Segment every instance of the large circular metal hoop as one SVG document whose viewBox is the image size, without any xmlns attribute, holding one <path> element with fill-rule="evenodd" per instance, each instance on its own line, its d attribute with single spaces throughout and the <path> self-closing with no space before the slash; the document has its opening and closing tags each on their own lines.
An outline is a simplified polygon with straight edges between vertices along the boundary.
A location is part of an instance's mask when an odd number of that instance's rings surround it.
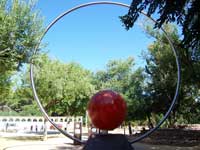
<svg viewBox="0 0 200 150">
<path fill-rule="evenodd" d="M 177 70 L 177 83 L 174 97 L 172 102 L 168 110 L 165 114 L 163 118 L 161 120 L 155 127 L 144 134 L 130 141 L 130 143 L 134 143 L 141 140 L 146 137 L 148 136 L 160 127 L 166 119 L 167 119 L 175 104 L 178 96 L 180 85 L 181 75 L 180 71 L 181 67 L 180 68 L 179 58 L 177 52 L 174 47 L 172 42 L 170 38 L 167 34 L 165 30 L 162 27 L 161 29 L 163 32 L 168 41 L 173 52 L 176 60 Z M 56 18 L 46 29 L 44 33 L 40 39 L 37 46 L 36 46 L 34 54 L 36 53 L 39 47 L 42 40 L 51 27 L 58 21 L 63 17 L 72 12 L 78 9 L 89 6 L 96 5 L 100 5 L 104 4 L 111 5 L 116 5 L 128 8 L 131 7 L 128 5 L 123 3 L 107 1 L 100 1 L 96 2 L 92 2 L 80 5 L 68 10 Z M 46 119 L 57 129 L 63 134 L 67 137 L 80 143 L 84 144 L 85 142 L 79 139 L 74 137 L 68 133 L 59 128 L 56 124 L 52 121 L 51 120 L 46 112 L 43 107 L 39 99 L 35 88 L 34 79 L 33 67 L 34 67 L 32 62 L 31 60 L 30 69 L 30 76 L 31 84 L 34 96 L 35 99 L 41 111 Z M 147 15 L 147 14 L 143 12 L 139 12 L 151 20 L 155 23 L 157 22 L 152 18 L 148 16 Z"/>
</svg>

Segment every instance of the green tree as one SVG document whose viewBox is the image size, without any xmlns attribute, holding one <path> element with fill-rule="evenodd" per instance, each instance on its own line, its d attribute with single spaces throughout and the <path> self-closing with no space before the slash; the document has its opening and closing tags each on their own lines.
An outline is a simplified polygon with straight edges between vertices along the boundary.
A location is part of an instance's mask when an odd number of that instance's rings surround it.
<svg viewBox="0 0 200 150">
<path fill-rule="evenodd" d="M 199 21 L 200 15 L 200 5 L 199 0 L 161 0 L 133 0 L 130 7 L 129 12 L 125 15 L 121 17 L 121 19 L 127 29 L 128 29 L 132 27 L 139 16 L 141 11 L 147 11 L 147 16 L 151 16 L 156 13 L 158 17 L 156 25 L 154 26 L 159 28 L 165 23 L 171 22 L 175 22 L 176 23 L 182 27 L 182 33 L 184 37 L 182 41 L 182 45 L 186 48 L 186 52 L 189 53 L 192 51 L 196 53 L 197 54 L 199 58 L 200 52 L 200 19 Z"/>
<path fill-rule="evenodd" d="M 38 106 L 37 105 L 35 100 L 33 100 L 32 88 L 31 90 L 30 86 L 30 83 L 26 80 L 30 80 L 28 78 L 28 76 L 22 76 L 22 82 L 24 82 L 20 84 L 15 88 L 17 89 L 13 91 L 13 95 L 11 99 L 9 99 L 6 103 L 11 109 L 18 113 L 18 115 L 27 116 L 27 115 L 34 116 L 41 116 L 41 113 Z"/>
<path fill-rule="evenodd" d="M 141 103 L 143 103 L 143 97 L 142 93 L 143 93 L 144 80 L 143 69 L 139 68 L 135 70 L 134 69 L 134 59 L 130 57 L 128 59 L 122 60 L 112 60 L 108 62 L 106 70 L 97 72 L 94 76 L 94 85 L 96 86 L 96 90 L 107 89 L 111 89 L 115 91 L 120 93 L 124 98 L 127 104 L 128 108 L 127 121 L 130 121 L 139 119 L 144 118 L 145 114 L 140 112 L 144 112 Z"/>
<path fill-rule="evenodd" d="M 146 106 L 145 100 L 145 96 L 143 92 L 145 87 L 145 80 L 144 69 L 140 68 L 138 68 L 138 69 L 131 73 L 130 77 L 128 81 L 128 86 L 124 91 L 127 98 L 128 109 L 128 113 L 127 120 L 130 121 L 134 121 L 138 120 L 142 121 L 146 120 L 147 116 L 147 110 L 146 110 L 148 105 Z"/>
<path fill-rule="evenodd" d="M 81 115 L 85 114 L 87 103 L 91 95 L 94 91 L 94 88 L 91 82 L 92 78 L 91 77 L 91 73 L 87 70 L 83 69 L 79 64 L 75 63 L 64 64 L 57 60 L 52 60 L 46 55 L 41 55 L 38 61 L 35 65 L 35 72 L 34 70 L 35 78 L 35 85 L 40 99 L 45 109 L 50 115 L 54 114 L 61 115 Z M 27 89 L 23 92 L 26 98 L 25 103 L 27 103 L 29 99 L 32 95 L 30 92 L 30 85 L 28 76 L 29 72 L 26 72 L 24 80 L 22 86 L 19 90 Z"/>
<path fill-rule="evenodd" d="M 34 9 L 35 4 L 31 1 L 21 0 L 1 0 L 0 3 L 0 41 L 0 92 L 1 90 L 0 97 L 0 105 L 3 105 L 9 98 L 12 93 L 12 77 L 16 70 L 20 69 L 23 63 L 28 62 L 31 57 L 33 53 L 34 49 L 38 42 L 38 40 L 43 32 L 43 20 L 38 11 Z"/>
<path fill-rule="evenodd" d="M 145 120 L 146 118 L 146 114 L 144 110 L 144 99 L 143 94 L 144 78 L 143 71 L 145 71 L 141 68 L 134 69 L 134 58 L 130 57 L 124 60 L 112 60 L 108 62 L 106 70 L 97 72 L 94 76 L 94 85 L 96 86 L 96 90 L 107 89 L 111 89 L 121 94 L 125 101 L 126 101 L 127 107 L 127 111 L 126 122 L 128 123 L 129 129 L 129 134 L 132 134 L 131 123 L 131 121 L 138 120 Z"/>
<path fill-rule="evenodd" d="M 0 97 L 0 106 L 4 106 L 2 105 L 6 104 L 6 100 L 11 98 L 12 94 L 12 89 L 11 91 L 12 84 L 11 79 L 7 77 L 10 76 L 11 73 L 9 72 L 7 72 L 3 74 L 0 74 L 0 92 L 1 90 Z"/>
<path fill-rule="evenodd" d="M 106 70 L 98 71 L 94 76 L 95 81 L 94 83 L 96 87 L 97 90 L 105 89 L 108 88 L 116 91 L 117 92 L 124 93 L 129 83 L 128 82 L 129 79 L 134 65 L 134 59 L 130 57 L 128 59 L 124 60 L 111 60 L 108 62 Z"/>
<path fill-rule="evenodd" d="M 148 49 L 148 53 L 145 57 L 147 64 L 146 69 L 147 77 L 148 75 L 147 82 L 147 87 L 145 92 L 149 97 L 151 101 L 151 113 L 158 114 L 164 114 L 167 110 L 174 96 L 177 79 L 177 71 L 175 59 L 166 38 L 165 38 L 164 34 L 158 31 L 153 30 L 153 27 L 147 26 L 147 30 L 146 30 L 148 34 L 155 38 L 155 41 L 150 45 Z M 179 45 L 180 41 L 177 30 L 174 26 L 168 25 L 163 26 L 174 42 L 174 46 L 175 45 L 180 57 L 182 69 L 182 83 L 179 96 L 178 101 L 173 111 L 171 116 L 169 118 L 169 122 L 171 126 L 181 117 L 187 120 L 186 116 L 191 116 L 195 114 L 190 111 L 192 107 L 195 113 L 200 110 L 196 107 L 200 103 L 195 99 L 197 99 L 200 86 L 199 82 L 200 78 L 199 77 L 200 73 L 198 68 L 200 67 L 200 63 L 196 63 L 192 64 L 188 62 L 187 54 Z"/>
<path fill-rule="evenodd" d="M 12 0 L 11 2 L 8 0 L 1 0 L 0 5 L 0 19 L 1 23 L 0 26 L 0 35 L 1 33 L 0 40 L 0 73 L 3 73 L 8 70 L 15 70 L 19 68 L 22 64 L 23 63 L 28 62 L 29 58 L 33 55 L 33 51 L 38 42 L 38 40 L 43 32 L 43 28 L 42 26 L 43 20 L 40 15 L 38 11 L 34 10 L 34 5 L 31 1 L 27 2 L 24 0 Z"/>
</svg>

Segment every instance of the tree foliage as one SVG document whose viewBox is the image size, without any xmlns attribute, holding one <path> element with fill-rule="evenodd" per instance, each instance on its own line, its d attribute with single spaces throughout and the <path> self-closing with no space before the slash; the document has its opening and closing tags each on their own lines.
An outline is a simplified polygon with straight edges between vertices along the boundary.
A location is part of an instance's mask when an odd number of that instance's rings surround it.
<svg viewBox="0 0 200 150">
<path fill-rule="evenodd" d="M 5 102 L 9 100 L 12 95 L 12 88 L 13 84 L 12 81 L 12 77 L 16 72 L 14 71 L 19 70 L 23 63 L 28 62 L 33 53 L 33 51 L 43 31 L 43 20 L 38 11 L 34 9 L 34 4 L 32 1 L 20 0 L 1 0 L 0 3 L 0 60 L 0 92 L 1 90 L 0 97 L 0 105 L 4 105 Z"/>
<path fill-rule="evenodd" d="M 7 72 L 3 74 L 0 74 L 0 93 L 1 91 L 0 96 L 0 106 L 4 105 L 5 104 L 7 99 L 10 99 L 12 92 L 11 90 L 12 84 L 10 77 L 11 72 L 10 74 L 10 72 Z"/>
<path fill-rule="evenodd" d="M 68 64 L 62 63 L 57 60 L 53 60 L 49 58 L 45 55 L 41 55 L 40 59 L 35 66 L 35 83 L 38 94 L 44 107 L 49 114 L 66 115 L 80 115 L 85 113 L 86 109 L 87 103 L 91 95 L 94 91 L 94 87 L 91 83 L 91 73 L 87 70 L 83 69 L 79 64 L 73 62 Z M 28 83 L 29 79 L 24 80 L 24 86 Z"/>
<path fill-rule="evenodd" d="M 1 74 L 9 70 L 14 70 L 19 69 L 20 66 L 22 66 L 22 63 L 28 62 L 33 53 L 33 51 L 38 42 L 38 40 L 40 37 L 43 31 L 43 27 L 42 26 L 43 20 L 40 15 L 39 12 L 34 9 L 34 3 L 31 1 L 28 2 L 24 0 L 11 0 L 13 1 L 5 0 L 1 0 L 0 5 L 0 23 L 1 21 L 0 28 L 0 72 Z"/>
<path fill-rule="evenodd" d="M 123 93 L 124 93 L 129 81 L 130 77 L 134 64 L 134 59 L 130 57 L 131 58 L 129 58 L 125 60 L 110 60 L 107 64 L 106 70 L 99 71 L 95 74 L 94 79 L 95 77 L 94 84 L 95 84 L 97 89 L 99 90 L 102 89 L 109 88 L 118 92 Z"/>
<path fill-rule="evenodd" d="M 94 76 L 94 84 L 96 88 L 96 90 L 107 89 L 111 89 L 115 91 L 120 93 L 124 98 L 127 103 L 128 108 L 127 119 L 128 121 L 140 118 L 140 119 L 145 118 L 145 114 L 140 112 L 142 112 L 142 96 L 144 80 L 143 71 L 141 68 L 134 70 L 134 58 L 130 57 L 124 60 L 112 60 L 108 62 L 106 70 L 98 71 Z"/>
<path fill-rule="evenodd" d="M 165 23 L 175 22 L 179 25 L 182 26 L 182 33 L 184 36 L 183 41 L 182 39 L 182 44 L 186 49 L 188 53 L 192 51 L 194 56 L 193 57 L 200 57 L 200 27 L 199 29 L 200 23 L 200 4 L 199 0 L 147 0 L 133 0 L 130 8 L 128 14 L 125 15 L 121 17 L 121 19 L 127 29 L 131 28 L 132 27 L 139 16 L 141 11 L 147 11 L 147 16 L 151 16 L 156 13 L 158 16 L 157 22 L 154 26 L 159 28 Z"/>
<path fill-rule="evenodd" d="M 6 104 L 13 110 L 19 114 L 17 115 L 27 116 L 25 115 L 37 116 L 41 115 L 41 112 L 40 112 L 35 100 L 33 98 L 32 89 L 30 88 L 30 84 L 28 80 L 29 80 L 27 75 L 22 74 L 21 76 L 22 80 L 21 78 L 22 83 L 18 85 L 17 86 L 12 95 L 13 95 L 11 99 L 7 100 Z"/>
<path fill-rule="evenodd" d="M 152 101 L 150 107 L 151 113 L 158 114 L 165 114 L 169 107 L 174 97 L 177 80 L 177 69 L 175 59 L 172 52 L 167 40 L 163 34 L 158 31 L 152 30 L 154 29 L 147 26 L 147 33 L 154 37 L 155 41 L 150 45 L 148 49 L 148 53 L 145 57 L 147 63 L 146 67 L 147 79 L 147 87 L 145 92 L 149 97 Z M 200 63 L 190 64 L 187 59 L 187 54 L 182 48 L 178 46 L 181 41 L 180 41 L 177 30 L 174 26 L 168 25 L 163 26 L 175 43 L 180 58 L 182 69 L 181 68 L 182 76 L 182 82 L 178 99 L 178 103 L 176 104 L 171 116 L 170 115 L 169 121 L 171 125 L 175 123 L 178 119 L 182 118 L 189 121 L 187 116 L 192 116 L 196 114 L 199 110 L 198 106 L 200 101 L 197 101 L 198 96 L 200 87 L 199 81 L 200 79 L 199 77 L 200 73 L 198 68 L 200 67 Z"/>
</svg>

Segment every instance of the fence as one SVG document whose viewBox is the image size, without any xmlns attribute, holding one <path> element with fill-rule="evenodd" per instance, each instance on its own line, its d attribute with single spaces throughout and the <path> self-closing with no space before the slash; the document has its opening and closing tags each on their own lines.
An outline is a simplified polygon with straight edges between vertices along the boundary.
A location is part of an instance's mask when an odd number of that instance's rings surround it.
<svg viewBox="0 0 200 150">
<path fill-rule="evenodd" d="M 42 117 L 31 117 L 27 116 L 23 117 L 19 116 L 0 116 L 0 131 L 4 131 L 4 132 L 8 131 L 13 132 L 39 132 L 44 130 L 44 118 Z M 74 124 L 74 122 L 79 122 L 83 123 L 83 116 L 73 117 L 69 116 L 71 117 L 50 117 L 52 121 L 54 121 L 58 126 L 64 130 L 71 131 L 73 132 Z M 47 123 L 47 130 L 49 131 L 53 131 L 55 130 L 53 126 L 48 122 Z"/>
</svg>

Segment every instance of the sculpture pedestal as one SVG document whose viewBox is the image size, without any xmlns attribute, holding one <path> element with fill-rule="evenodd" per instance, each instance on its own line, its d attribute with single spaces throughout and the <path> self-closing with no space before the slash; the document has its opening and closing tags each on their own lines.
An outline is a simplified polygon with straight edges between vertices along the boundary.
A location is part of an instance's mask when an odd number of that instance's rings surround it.
<svg viewBox="0 0 200 150">
<path fill-rule="evenodd" d="M 83 149 L 84 150 L 134 150 L 134 149 L 129 142 L 125 136 L 120 134 L 108 134 L 102 135 L 104 134 L 100 134 L 98 135 L 94 135 L 90 136 L 90 137 L 87 142 Z"/>
</svg>

